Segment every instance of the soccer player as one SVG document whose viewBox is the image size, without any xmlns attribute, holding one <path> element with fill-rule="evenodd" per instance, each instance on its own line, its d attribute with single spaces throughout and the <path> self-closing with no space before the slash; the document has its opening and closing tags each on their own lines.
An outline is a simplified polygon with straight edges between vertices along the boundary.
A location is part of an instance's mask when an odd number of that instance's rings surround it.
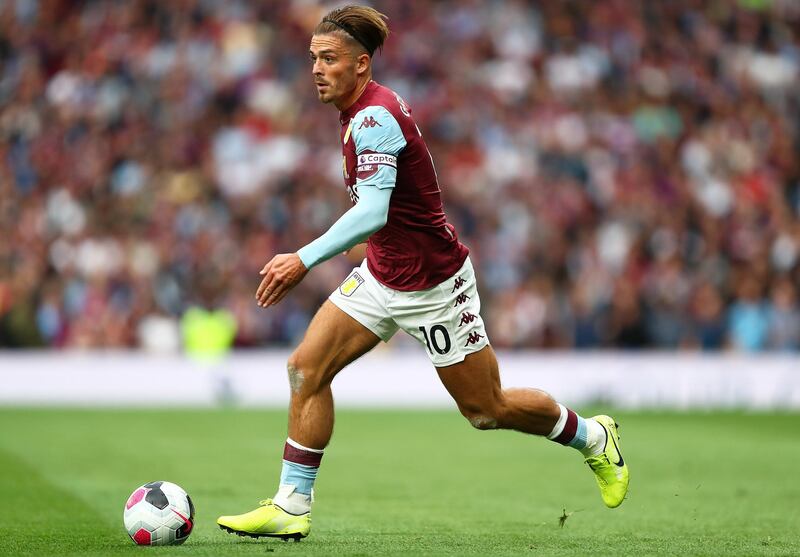
<svg viewBox="0 0 800 557">
<path fill-rule="evenodd" d="M 219 527 L 236 534 L 300 539 L 308 535 L 314 482 L 326 447 L 332 435 L 334 413 L 331 381 L 341 369 L 402 329 L 419 340 L 462 413 L 476 429 L 511 429 L 547 438 L 580 451 L 595 474 L 604 503 L 611 508 L 621 504 L 627 492 L 629 473 L 619 449 L 617 426 L 611 417 L 603 415 L 585 419 L 538 389 L 501 389 L 497 362 L 482 321 L 475 274 L 467 250 L 444 215 L 434 163 L 408 106 L 396 93 L 372 80 L 372 56 L 389 34 L 384 15 L 368 7 L 348 6 L 329 12 L 315 28 L 308 51 L 319 101 L 336 106 L 340 113 L 344 182 L 354 205 L 327 232 L 295 253 L 275 255 L 261 270 L 262 280 L 255 295 L 260 306 L 268 307 L 278 303 L 316 265 L 367 240 L 366 258 L 340 285 L 318 311 L 287 365 L 291 392 L 288 429 L 278 492 L 250 513 L 218 518 Z"/>
</svg>

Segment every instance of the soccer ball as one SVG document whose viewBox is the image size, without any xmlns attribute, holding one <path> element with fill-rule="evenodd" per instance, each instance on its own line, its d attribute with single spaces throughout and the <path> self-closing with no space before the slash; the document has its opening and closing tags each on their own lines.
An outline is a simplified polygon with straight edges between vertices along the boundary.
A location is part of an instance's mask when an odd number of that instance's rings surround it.
<svg viewBox="0 0 800 557">
<path fill-rule="evenodd" d="M 176 484 L 164 481 L 155 481 L 135 489 L 126 502 L 123 515 L 124 525 L 131 539 L 138 545 L 173 545 L 182 544 L 189 536 L 194 526 L 194 506 L 188 494 Z"/>
</svg>

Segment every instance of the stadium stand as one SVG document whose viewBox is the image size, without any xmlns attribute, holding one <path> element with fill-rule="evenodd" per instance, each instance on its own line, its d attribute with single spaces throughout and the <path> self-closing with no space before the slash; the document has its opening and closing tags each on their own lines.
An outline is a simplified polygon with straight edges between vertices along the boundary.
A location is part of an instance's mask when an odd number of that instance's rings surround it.
<svg viewBox="0 0 800 557">
<path fill-rule="evenodd" d="M 632 2 L 621 0 L 579 0 L 568 2 L 503 3 L 450 1 L 375 2 L 397 32 L 376 59 L 376 79 L 399 92 L 411 106 L 435 159 L 448 214 L 479 268 L 488 333 L 496 347 L 568 348 L 800 350 L 800 4 L 787 0 Z M 351 267 L 337 259 L 318 268 L 278 307 L 263 311 L 253 301 L 260 267 L 276 252 L 293 251 L 323 232 L 350 203 L 342 184 L 336 113 L 316 100 L 307 59 L 309 32 L 326 7 L 303 1 L 15 1 L 0 5 L 0 347 L 136 347 L 175 350 L 182 315 L 192 306 L 227 309 L 237 318 L 236 347 L 295 343 L 320 303 Z"/>
</svg>

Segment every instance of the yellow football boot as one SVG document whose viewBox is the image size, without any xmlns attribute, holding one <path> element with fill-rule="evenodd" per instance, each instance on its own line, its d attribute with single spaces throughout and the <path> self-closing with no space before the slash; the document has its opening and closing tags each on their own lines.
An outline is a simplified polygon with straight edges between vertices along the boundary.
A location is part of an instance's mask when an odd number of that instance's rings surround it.
<svg viewBox="0 0 800 557">
<path fill-rule="evenodd" d="M 590 418 L 601 424 L 606 432 L 606 443 L 602 454 L 586 458 L 586 462 L 595 474 L 597 483 L 600 489 L 602 498 L 606 506 L 613 508 L 618 507 L 624 500 L 628 490 L 629 478 L 629 471 L 619 449 L 619 436 L 617 430 L 618 426 L 612 418 L 606 415 L 600 415 Z"/>
<path fill-rule="evenodd" d="M 217 521 L 220 528 L 230 533 L 256 538 L 261 537 L 276 537 L 286 540 L 293 539 L 297 541 L 307 536 L 310 531 L 311 520 L 310 513 L 295 515 L 288 513 L 273 503 L 271 499 L 261 500 L 258 508 L 245 514 L 219 517 Z"/>
</svg>

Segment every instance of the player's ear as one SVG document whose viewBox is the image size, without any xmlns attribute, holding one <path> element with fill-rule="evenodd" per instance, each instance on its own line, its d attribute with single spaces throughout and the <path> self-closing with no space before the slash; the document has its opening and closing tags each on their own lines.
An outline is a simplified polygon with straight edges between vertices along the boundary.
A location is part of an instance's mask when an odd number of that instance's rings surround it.
<svg viewBox="0 0 800 557">
<path fill-rule="evenodd" d="M 368 54 L 364 53 L 358 56 L 356 60 L 356 65 L 358 75 L 365 73 L 369 70 L 371 63 L 371 58 Z"/>
</svg>

